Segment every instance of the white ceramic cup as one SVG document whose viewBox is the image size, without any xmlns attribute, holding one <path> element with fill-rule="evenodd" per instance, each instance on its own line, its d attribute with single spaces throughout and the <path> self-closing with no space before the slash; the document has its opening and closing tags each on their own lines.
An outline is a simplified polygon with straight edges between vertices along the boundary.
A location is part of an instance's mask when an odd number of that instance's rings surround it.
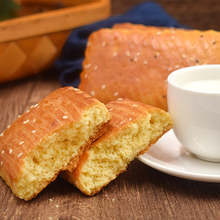
<svg viewBox="0 0 220 220">
<path fill-rule="evenodd" d="M 220 65 L 204 65 L 200 66 L 188 67 L 174 71 L 168 77 L 168 110 L 174 122 L 174 127 L 173 129 L 176 136 L 180 143 L 187 149 L 199 158 L 210 161 L 216 162 L 220 162 Z"/>
</svg>

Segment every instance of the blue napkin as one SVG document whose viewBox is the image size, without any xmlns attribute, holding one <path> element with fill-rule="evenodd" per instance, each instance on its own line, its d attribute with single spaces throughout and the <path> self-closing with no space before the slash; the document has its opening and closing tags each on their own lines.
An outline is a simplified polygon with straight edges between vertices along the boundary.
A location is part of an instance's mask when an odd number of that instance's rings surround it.
<svg viewBox="0 0 220 220">
<path fill-rule="evenodd" d="M 84 59 L 84 53 L 89 35 L 93 32 L 101 28 L 111 28 L 114 24 L 119 23 L 129 22 L 135 24 L 142 24 L 148 26 L 155 26 L 176 27 L 183 28 L 184 26 L 178 23 L 175 19 L 165 12 L 161 6 L 156 3 L 152 2 L 146 2 L 138 5 L 122 15 L 112 16 L 107 19 L 82 27 L 75 29 L 70 35 L 64 46 L 62 53 L 58 60 L 56 60 L 55 65 L 56 70 L 58 71 L 60 83 L 64 86 L 72 86 L 76 87 L 80 84 L 80 80 L 79 75 L 82 70 L 82 63 Z"/>
</svg>

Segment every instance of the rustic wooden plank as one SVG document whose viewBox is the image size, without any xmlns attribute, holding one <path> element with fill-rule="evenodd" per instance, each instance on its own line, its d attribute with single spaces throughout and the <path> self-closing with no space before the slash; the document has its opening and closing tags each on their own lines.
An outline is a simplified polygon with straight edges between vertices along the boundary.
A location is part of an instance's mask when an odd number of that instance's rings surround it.
<svg viewBox="0 0 220 220">
<path fill-rule="evenodd" d="M 61 87 L 61 84 L 55 79 L 45 78 L 37 80 L 35 85 L 32 90 L 31 95 L 30 93 L 29 99 L 25 108 L 24 111 L 27 111 L 31 106 L 36 104 L 52 92 Z"/>
<path fill-rule="evenodd" d="M 35 77 L 26 79 L 27 80 L 22 80 L 15 82 L 5 83 L 0 86 L 0 104 L 1 108 L 0 121 L 1 121 L 0 126 L 0 132 L 4 131 L 7 127 L 10 124 L 20 115 L 24 113 L 24 111 L 28 110 L 30 107 L 38 102 L 50 93 L 61 86 L 59 82 L 55 79 L 48 79 L 43 75 L 41 80 L 40 75 Z"/>
<path fill-rule="evenodd" d="M 58 219 L 75 219 L 79 218 L 86 219 L 205 219 L 219 218 L 219 202 L 217 198 L 216 192 L 219 192 L 219 184 L 207 183 L 202 183 L 193 181 L 185 180 L 167 175 L 154 170 L 136 160 L 131 163 L 126 172 L 122 174 L 114 181 L 107 186 L 98 194 L 92 197 L 85 196 L 70 184 L 59 178 L 56 180 L 40 193 L 36 199 L 28 202 L 18 199 L 8 190 L 5 196 L 3 205 L 0 209 L 3 217 L 7 216 L 8 219 L 29 219 L 34 216 L 34 219 Z M 6 186 L 0 182 L 0 189 L 5 191 Z M 212 203 L 216 205 L 207 205 Z"/>
<path fill-rule="evenodd" d="M 18 116 L 18 115 L 22 114 L 25 108 L 29 98 L 29 96 L 32 90 L 36 83 L 31 81 L 27 82 L 23 82 L 19 84 L 17 83 L 8 83 L 0 86 L 0 104 L 1 108 L 0 121 L 1 121 L 0 126 L 0 132 L 1 132 L 6 129 L 8 125 L 12 123 Z"/>
</svg>

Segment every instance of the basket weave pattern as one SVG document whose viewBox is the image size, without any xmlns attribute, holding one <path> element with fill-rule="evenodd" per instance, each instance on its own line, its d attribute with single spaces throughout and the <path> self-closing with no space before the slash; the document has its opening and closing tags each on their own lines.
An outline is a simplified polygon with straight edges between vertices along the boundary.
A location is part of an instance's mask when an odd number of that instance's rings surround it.
<svg viewBox="0 0 220 220">
<path fill-rule="evenodd" d="M 41 13 L 28 15 L 23 17 L 9 20 L 4 22 L 0 22 L 0 83 L 17 79 L 38 73 L 50 67 L 58 56 L 71 31 L 75 28 L 106 18 L 110 15 L 110 0 L 62 0 L 65 6 L 64 8 Z M 40 4 L 52 5 L 61 0 L 54 1 L 48 0 L 19 0 L 24 9 L 31 7 L 32 8 L 35 3 Z"/>
<path fill-rule="evenodd" d="M 23 77 L 28 75 L 35 74 L 47 68 L 52 65 L 53 61 L 57 58 L 66 40 L 69 35 L 70 31 L 62 31 L 62 32 L 34 37 L 3 43 L 0 46 L 0 81 L 2 82 Z"/>
</svg>

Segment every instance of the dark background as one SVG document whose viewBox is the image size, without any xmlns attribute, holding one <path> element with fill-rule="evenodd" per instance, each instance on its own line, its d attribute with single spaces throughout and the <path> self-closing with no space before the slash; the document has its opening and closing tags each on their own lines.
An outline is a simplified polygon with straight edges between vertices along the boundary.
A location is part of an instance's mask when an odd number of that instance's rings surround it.
<svg viewBox="0 0 220 220">
<path fill-rule="evenodd" d="M 190 26 L 190 27 L 202 30 L 211 29 L 220 30 L 220 0 L 155 0 L 154 2 L 159 3 L 165 10 L 168 13 L 178 20 L 182 24 Z M 119 14 L 124 12 L 136 4 L 143 2 L 142 0 L 112 0 L 112 14 Z"/>
</svg>

